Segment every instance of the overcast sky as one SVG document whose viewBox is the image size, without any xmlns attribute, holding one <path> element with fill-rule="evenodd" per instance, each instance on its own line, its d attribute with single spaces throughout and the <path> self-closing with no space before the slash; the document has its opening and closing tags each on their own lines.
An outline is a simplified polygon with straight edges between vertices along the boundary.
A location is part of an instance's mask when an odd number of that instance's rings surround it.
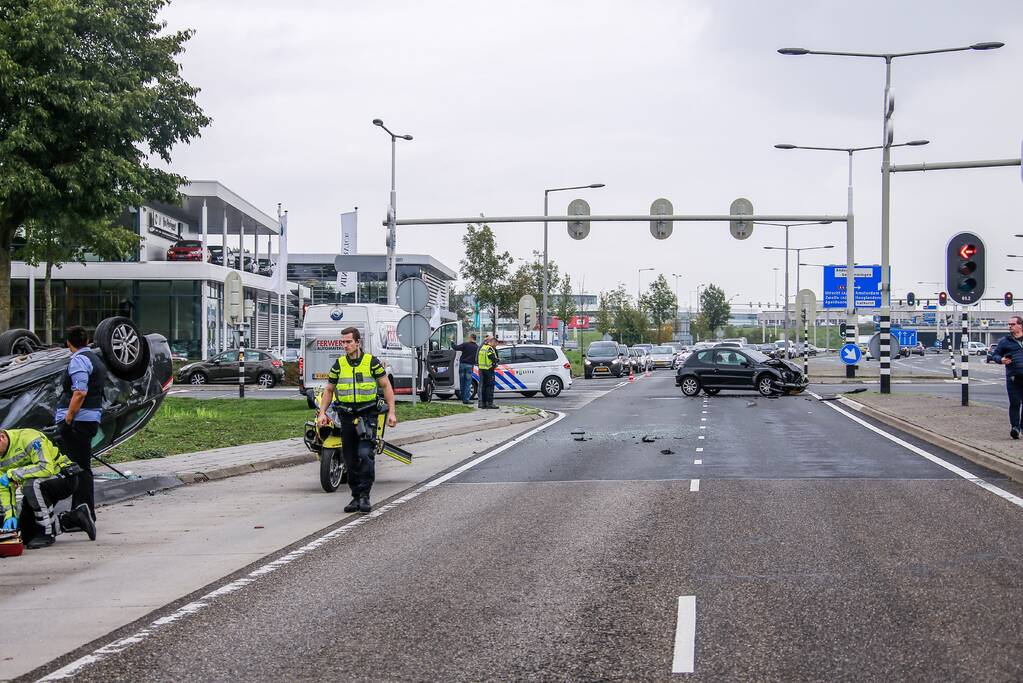
<svg viewBox="0 0 1023 683">
<path fill-rule="evenodd" d="M 196 29 L 182 60 L 185 78 L 202 89 L 198 100 L 214 121 L 201 138 L 175 151 L 173 168 L 193 179 L 216 179 L 273 216 L 279 201 L 289 210 L 290 251 L 335 252 L 339 247 L 340 213 L 359 207 L 359 252 L 383 253 L 390 174 L 390 140 L 371 120 L 381 117 L 392 130 L 416 137 L 397 148 L 398 217 L 541 215 L 545 188 L 603 182 L 603 189 L 551 194 L 551 214 L 564 214 L 569 200 L 585 197 L 595 214 L 644 214 L 657 197 L 669 198 L 678 214 L 723 214 L 736 197 L 750 198 L 757 213 L 842 214 L 846 209 L 847 159 L 844 153 L 775 150 L 775 142 L 822 146 L 866 146 L 880 143 L 885 62 L 879 59 L 778 55 L 779 47 L 876 52 L 912 51 L 1002 40 L 1002 49 L 895 59 L 896 140 L 930 139 L 929 147 L 893 149 L 893 163 L 1005 158 L 1020 156 L 1023 54 L 1023 1 L 967 2 L 951 0 L 824 2 L 820 0 L 509 2 L 292 0 L 174 0 L 163 14 L 171 29 Z M 646 223 L 594 223 L 586 241 L 571 240 L 563 223 L 550 226 L 550 256 L 590 293 L 622 284 L 635 293 L 639 267 L 645 288 L 657 272 L 677 286 L 683 307 L 698 284 L 714 282 L 739 301 L 773 302 L 784 256 L 763 246 L 783 244 L 783 229 L 759 226 L 745 242 L 731 238 L 726 223 L 679 223 L 667 241 L 654 240 Z M 891 255 L 894 299 L 913 289 L 921 297 L 944 286 L 917 282 L 944 280 L 944 245 L 953 233 L 969 228 L 981 234 L 989 250 L 987 297 L 1023 288 L 1022 260 L 1005 257 L 1023 250 L 1023 184 L 1018 167 L 893 175 Z M 877 264 L 880 258 L 880 151 L 855 155 L 856 261 Z M 398 251 L 431 254 L 457 271 L 464 226 L 398 228 Z M 845 263 L 845 224 L 792 229 L 791 247 L 835 245 L 831 250 L 803 252 L 804 263 Z M 500 248 L 525 259 L 542 246 L 542 224 L 499 224 L 494 226 Z M 821 292 L 821 268 L 803 267 L 802 285 Z"/>
</svg>

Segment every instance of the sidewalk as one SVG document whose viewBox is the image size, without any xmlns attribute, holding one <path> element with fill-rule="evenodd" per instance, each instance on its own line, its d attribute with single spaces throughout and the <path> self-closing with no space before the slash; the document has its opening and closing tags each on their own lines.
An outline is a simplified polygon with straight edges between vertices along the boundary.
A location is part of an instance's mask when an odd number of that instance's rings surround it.
<svg viewBox="0 0 1023 683">
<path fill-rule="evenodd" d="M 305 447 L 301 435 L 286 439 L 170 456 L 162 458 L 131 461 L 113 464 L 117 469 L 139 477 L 126 480 L 117 476 L 101 465 L 94 466 L 94 473 L 115 477 L 96 481 L 96 500 L 98 505 L 106 505 L 140 495 L 183 485 L 215 480 L 276 468 L 293 466 L 315 461 L 317 457 Z M 401 423 L 386 432 L 386 441 L 402 447 L 431 440 L 474 433 L 541 419 L 541 414 L 526 414 L 511 408 L 503 408 L 497 411 L 478 411 Z M 294 433 L 301 434 L 303 425 L 296 423 Z"/>
<path fill-rule="evenodd" d="M 904 393 L 883 394 L 872 392 L 865 392 L 838 399 L 841 403 L 870 417 L 1002 474 L 1018 482 L 1023 482 L 1023 440 L 1010 440 L 1008 416 L 1004 409 L 973 403 L 965 408 L 959 399 L 931 395 Z"/>
</svg>

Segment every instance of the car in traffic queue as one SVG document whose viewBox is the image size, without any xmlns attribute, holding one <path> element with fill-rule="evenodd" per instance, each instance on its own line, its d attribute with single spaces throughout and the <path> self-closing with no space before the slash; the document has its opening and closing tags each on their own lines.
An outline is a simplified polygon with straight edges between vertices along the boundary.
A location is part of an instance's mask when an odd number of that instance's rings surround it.
<svg viewBox="0 0 1023 683">
<path fill-rule="evenodd" d="M 168 261 L 177 261 L 204 262 L 210 260 L 209 250 L 204 248 L 201 240 L 180 240 L 167 249 L 166 257 Z"/>
<path fill-rule="evenodd" d="M 613 376 L 619 378 L 624 374 L 628 374 L 628 358 L 621 353 L 618 343 L 612 341 L 595 341 L 588 346 L 583 359 L 584 371 L 584 379 L 603 376 Z"/>
<path fill-rule="evenodd" d="M 686 396 L 696 396 L 701 390 L 712 396 L 723 390 L 755 390 L 765 397 L 785 393 L 794 395 L 803 392 L 809 383 L 798 366 L 790 361 L 770 358 L 758 351 L 747 351 L 726 347 L 717 347 L 694 352 L 676 372 L 676 384 Z"/>
<path fill-rule="evenodd" d="M 673 349 L 668 346 L 653 346 L 650 352 L 651 364 L 652 369 L 664 368 L 673 369 L 675 365 L 675 354 Z"/>
<path fill-rule="evenodd" d="M 240 369 L 240 349 L 225 350 L 206 361 L 198 361 L 185 365 L 178 370 L 176 382 L 194 385 L 201 385 L 224 382 L 238 384 Z M 254 383 L 263 388 L 271 388 L 284 380 L 283 361 L 275 355 L 264 351 L 245 349 L 245 384 Z"/>
<path fill-rule="evenodd" d="M 108 370 L 103 390 L 102 414 L 97 433 L 93 440 L 93 455 L 100 455 L 126 440 L 143 428 L 156 413 L 174 382 L 170 348 L 166 339 L 160 334 L 143 335 L 132 320 L 122 317 L 103 319 L 94 330 L 89 348 L 101 358 Z M 13 329 L 0 333 L 0 429 L 38 429 L 60 446 L 60 441 L 54 415 L 72 354 L 66 347 L 46 347 L 30 330 Z"/>
<path fill-rule="evenodd" d="M 541 392 L 547 398 L 556 397 L 565 389 L 571 388 L 573 381 L 570 362 L 562 349 L 556 345 L 528 343 L 502 346 L 497 347 L 498 363 L 495 369 L 495 397 L 504 394 L 517 393 L 530 398 Z M 478 367 L 473 367 L 473 377 L 472 398 L 477 399 L 479 390 L 479 374 Z"/>
<path fill-rule="evenodd" d="M 968 344 L 968 355 L 986 355 L 988 352 L 988 346 L 981 342 L 975 341 L 969 341 Z"/>
<path fill-rule="evenodd" d="M 629 372 L 636 373 L 642 372 L 645 365 L 643 351 L 634 347 L 629 347 L 628 351 Z"/>
</svg>

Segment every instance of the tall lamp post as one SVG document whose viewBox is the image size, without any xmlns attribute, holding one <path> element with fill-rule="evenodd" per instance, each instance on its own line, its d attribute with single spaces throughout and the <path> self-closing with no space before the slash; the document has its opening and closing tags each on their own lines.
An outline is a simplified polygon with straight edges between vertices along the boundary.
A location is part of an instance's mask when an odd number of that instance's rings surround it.
<svg viewBox="0 0 1023 683">
<path fill-rule="evenodd" d="M 856 331 L 858 327 L 855 306 L 855 282 L 853 185 L 853 153 L 862 151 L 882 149 L 882 145 L 858 147 L 833 147 L 803 146 L 783 143 L 774 145 L 777 149 L 788 150 L 798 149 L 805 150 L 845 152 L 848 156 L 847 218 L 846 227 L 846 254 L 847 258 L 846 273 L 846 343 L 856 343 Z M 890 146 L 896 147 L 905 146 L 919 146 L 929 144 L 929 140 L 914 140 L 908 142 Z M 846 365 L 846 378 L 855 377 L 856 365 Z"/>
<path fill-rule="evenodd" d="M 673 324 L 673 334 L 675 331 L 679 324 L 679 313 L 680 307 L 679 302 L 678 287 L 679 279 L 684 276 L 677 274 L 673 273 L 671 274 L 675 281 L 676 307 L 675 314 L 675 318 Z M 678 331 L 680 335 L 680 328 Z"/>
<path fill-rule="evenodd" d="M 894 110 L 894 100 L 891 89 L 891 66 L 893 58 L 973 50 L 985 51 L 1002 47 L 1003 42 L 982 42 L 966 46 L 896 53 L 871 53 L 811 50 L 804 48 L 782 48 L 777 51 L 781 54 L 790 56 L 815 55 L 876 58 L 885 60 L 885 81 L 883 111 L 882 162 L 881 166 L 882 180 L 881 214 L 881 282 L 882 294 L 880 318 L 880 393 L 891 393 L 890 311 L 889 251 L 890 231 L 890 151 L 893 131 L 890 118 Z"/>
<path fill-rule="evenodd" d="M 554 192 L 582 189 L 596 189 L 605 187 L 604 183 L 592 183 L 594 184 L 544 189 L 544 215 L 543 254 L 542 295 L 541 313 L 540 317 L 543 343 L 548 343 L 548 225 L 547 218 L 549 206 L 549 193 Z"/>
<path fill-rule="evenodd" d="M 637 269 L 637 309 L 640 305 L 641 291 L 641 273 L 647 271 L 652 271 L 656 269 L 652 267 L 646 267 Z"/>
<path fill-rule="evenodd" d="M 413 140 L 412 134 L 398 135 L 389 130 L 381 119 L 374 119 L 372 123 L 381 128 L 390 136 L 392 144 L 391 153 L 391 178 L 390 201 L 388 216 L 387 255 L 387 303 L 392 306 L 396 304 L 396 205 L 395 172 L 396 139 L 401 139 L 409 141 Z"/>
</svg>

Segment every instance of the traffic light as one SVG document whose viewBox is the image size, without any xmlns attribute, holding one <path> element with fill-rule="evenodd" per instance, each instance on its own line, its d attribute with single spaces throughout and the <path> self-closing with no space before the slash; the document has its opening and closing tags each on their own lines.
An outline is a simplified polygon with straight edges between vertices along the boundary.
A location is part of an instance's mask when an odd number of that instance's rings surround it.
<svg viewBox="0 0 1023 683">
<path fill-rule="evenodd" d="M 946 292 L 940 292 L 938 295 L 938 304 L 941 306 L 945 306 L 947 303 L 947 296 Z"/>
<path fill-rule="evenodd" d="M 1013 295 L 1011 291 L 1009 291 L 1004 294 L 1004 302 L 1005 306 L 1010 307 L 1013 305 Z"/>
<path fill-rule="evenodd" d="M 912 307 L 916 305 L 916 300 L 915 293 L 909 292 L 906 296 L 906 302 L 907 306 Z"/>
<path fill-rule="evenodd" d="M 949 295 L 957 303 L 967 305 L 979 303 L 985 288 L 985 247 L 978 235 L 971 233 L 963 232 L 955 235 L 948 242 L 946 253 L 946 281 Z"/>
</svg>

